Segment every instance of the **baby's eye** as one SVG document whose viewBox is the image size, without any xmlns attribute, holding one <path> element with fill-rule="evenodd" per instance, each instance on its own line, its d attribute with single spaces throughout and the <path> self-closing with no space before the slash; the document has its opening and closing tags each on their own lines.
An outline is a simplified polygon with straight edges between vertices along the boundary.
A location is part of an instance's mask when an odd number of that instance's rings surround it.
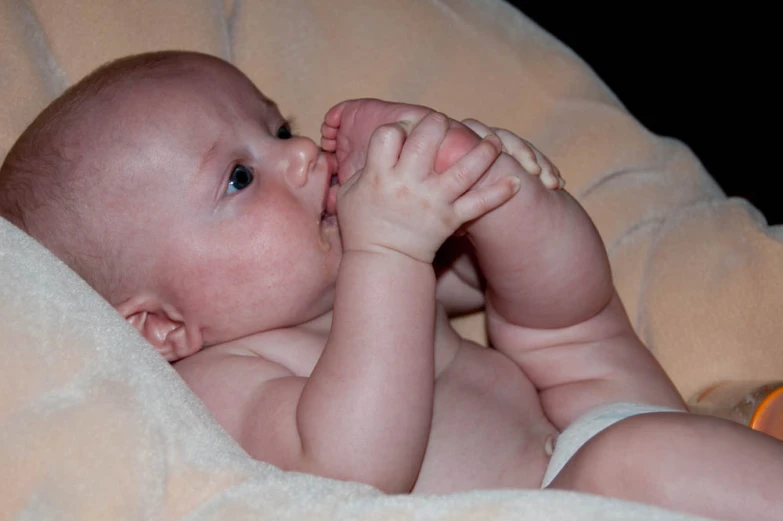
<svg viewBox="0 0 783 521">
<path fill-rule="evenodd" d="M 278 129 L 277 134 L 277 138 L 279 139 L 283 139 L 285 140 L 290 139 L 293 137 L 291 129 L 288 125 L 289 124 L 285 124 Z"/>
<path fill-rule="evenodd" d="M 226 193 L 228 195 L 241 190 L 245 188 L 252 183 L 254 177 L 252 171 L 248 168 L 241 164 L 235 166 L 229 178 Z"/>
</svg>

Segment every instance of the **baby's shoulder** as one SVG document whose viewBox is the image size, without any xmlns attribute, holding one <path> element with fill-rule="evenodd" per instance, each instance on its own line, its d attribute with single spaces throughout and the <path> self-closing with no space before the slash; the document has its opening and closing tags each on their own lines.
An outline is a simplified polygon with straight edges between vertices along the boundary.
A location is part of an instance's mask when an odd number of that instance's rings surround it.
<svg viewBox="0 0 783 521">
<path fill-rule="evenodd" d="M 206 348 L 191 356 L 177 362 L 173 366 L 190 389 L 207 407 L 225 429 L 231 433 L 241 428 L 246 412 L 261 390 L 274 380 L 284 381 L 308 376 L 312 370 L 308 357 L 304 355 L 313 350 L 313 339 L 307 342 L 294 332 L 271 334 L 267 333 L 256 335 L 235 341 Z"/>
<path fill-rule="evenodd" d="M 215 399 L 219 400 L 221 396 L 234 394 L 234 387 L 247 389 L 251 385 L 271 379 L 293 375 L 291 371 L 283 365 L 246 349 L 240 349 L 236 346 L 226 345 L 217 345 L 203 349 L 197 353 L 175 363 L 174 368 L 194 393 L 206 402 Z"/>
</svg>

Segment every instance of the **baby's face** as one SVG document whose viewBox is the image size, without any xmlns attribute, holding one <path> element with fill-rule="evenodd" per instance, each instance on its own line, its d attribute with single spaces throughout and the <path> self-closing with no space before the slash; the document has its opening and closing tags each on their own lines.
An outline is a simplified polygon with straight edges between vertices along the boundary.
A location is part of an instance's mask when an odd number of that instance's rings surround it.
<svg viewBox="0 0 783 521">
<path fill-rule="evenodd" d="M 200 327 L 206 345 L 219 343 L 255 333 L 305 323 L 331 310 L 336 275 L 341 255 L 340 237 L 334 212 L 333 163 L 311 139 L 291 135 L 290 128 L 274 104 L 262 96 L 246 77 L 228 65 L 205 64 L 200 72 L 155 82 L 143 80 L 115 116 L 124 123 L 112 127 L 133 130 L 110 141 L 111 156 L 101 158 L 132 181 L 120 198 L 107 194 L 107 204 L 124 204 L 134 226 L 124 228 L 119 247 L 142 249 L 148 274 L 145 291 L 159 293 L 190 327 Z"/>
</svg>

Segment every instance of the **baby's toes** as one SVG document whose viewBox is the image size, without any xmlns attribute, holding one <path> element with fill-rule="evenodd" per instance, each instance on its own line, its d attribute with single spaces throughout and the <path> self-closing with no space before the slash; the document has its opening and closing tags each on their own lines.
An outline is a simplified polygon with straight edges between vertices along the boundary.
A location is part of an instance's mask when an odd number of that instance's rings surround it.
<svg viewBox="0 0 783 521">
<path fill-rule="evenodd" d="M 321 127 L 321 148 L 329 152 L 334 152 L 337 147 L 337 142 L 338 128 L 333 127 L 327 124 L 328 123 L 323 123 Z"/>
<path fill-rule="evenodd" d="M 324 121 L 321 126 L 321 147 L 327 151 L 335 151 L 337 147 L 337 140 L 342 122 L 343 112 L 345 106 L 345 102 L 336 105 L 329 109 L 324 117 Z"/>
<path fill-rule="evenodd" d="M 344 110 L 346 105 L 345 101 L 331 107 L 324 116 L 324 124 L 334 128 L 334 129 L 338 129 L 341 125 Z"/>
<path fill-rule="evenodd" d="M 321 132 L 322 138 L 329 139 L 336 139 L 339 129 L 338 127 L 334 127 L 325 122 L 321 125 Z"/>
</svg>

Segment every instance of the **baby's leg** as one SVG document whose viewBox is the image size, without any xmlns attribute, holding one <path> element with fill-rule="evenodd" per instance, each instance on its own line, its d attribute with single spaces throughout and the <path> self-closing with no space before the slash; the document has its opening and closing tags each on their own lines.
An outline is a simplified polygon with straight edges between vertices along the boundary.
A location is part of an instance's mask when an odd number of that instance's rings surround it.
<svg viewBox="0 0 783 521">
<path fill-rule="evenodd" d="M 537 388 L 546 414 L 556 427 L 563 429 L 584 413 L 602 404 L 621 402 L 635 402 L 679 408 L 683 406 L 678 393 L 657 362 L 636 336 L 614 289 L 607 253 L 600 236 L 583 207 L 564 190 L 548 190 L 529 176 L 520 175 L 520 190 L 509 202 L 472 223 L 467 231 L 486 282 L 487 332 L 493 347 L 516 362 Z M 517 148 L 528 146 L 512 133 L 494 130 L 513 157 Z M 491 130 L 468 121 L 473 130 L 482 135 Z M 491 168 L 496 167 L 506 156 L 502 154 Z"/>
<path fill-rule="evenodd" d="M 399 103 L 391 103 L 375 99 L 359 99 L 342 102 L 330 109 L 326 115 L 321 129 L 322 137 L 321 145 L 324 150 L 335 153 L 339 166 L 339 181 L 343 182 L 364 166 L 369 139 L 376 128 L 382 125 L 396 122 L 401 124 L 408 130 L 434 110 L 422 106 Z M 442 173 L 466 153 L 474 148 L 481 139 L 467 126 L 454 120 L 450 120 L 450 128 L 436 156 L 435 170 Z M 541 175 L 542 182 L 550 188 L 559 188 L 561 183 L 556 170 L 547 162 L 541 162 L 542 155 L 538 154 L 531 148 L 526 151 L 521 151 L 515 155 L 525 170 L 532 175 Z"/>
<path fill-rule="evenodd" d="M 783 442 L 723 419 L 686 413 L 651 413 L 628 418 L 606 429 L 583 446 L 566 465 L 550 486 L 556 488 L 575 490 L 646 503 L 717 519 L 736 520 L 779 520 L 783 503 Z"/>
</svg>

